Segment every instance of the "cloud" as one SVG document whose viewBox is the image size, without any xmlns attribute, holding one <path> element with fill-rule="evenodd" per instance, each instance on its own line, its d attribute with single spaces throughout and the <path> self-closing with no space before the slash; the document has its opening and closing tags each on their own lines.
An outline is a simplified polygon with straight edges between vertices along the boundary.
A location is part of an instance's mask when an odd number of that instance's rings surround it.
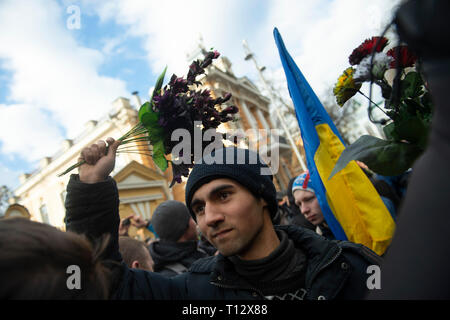
<svg viewBox="0 0 450 320">
<path fill-rule="evenodd" d="M 49 114 L 46 114 L 33 106 L 28 104 L 15 104 L 10 106 L 0 105 L 0 123 L 2 142 L 2 147 L 1 152 L 6 154 L 13 153 L 26 154 L 28 160 L 35 160 L 40 158 L 44 155 L 50 155 L 56 152 L 54 141 L 61 142 L 63 138 L 59 129 L 55 126 L 47 125 L 54 121 Z"/>
<path fill-rule="evenodd" d="M 124 42 L 124 38 L 123 36 L 119 36 L 119 37 L 106 38 L 101 40 L 103 46 L 101 50 L 105 55 L 118 54 L 124 52 L 125 48 L 120 45 Z"/>
<path fill-rule="evenodd" d="M 0 32 L 0 43 L 7 44 L 0 46 L 0 54 L 1 66 L 10 74 L 8 103 L 0 106 L 0 138 L 3 144 L 1 152 L 8 152 L 18 154 L 29 161 L 33 161 L 45 156 L 50 156 L 58 150 L 61 140 L 65 137 L 73 137 L 81 133 L 84 123 L 91 119 L 97 119 L 110 110 L 112 101 L 120 95 L 127 95 L 126 84 L 120 80 L 100 75 L 98 71 L 104 60 L 104 56 L 100 51 L 84 47 L 76 42 L 74 31 L 66 28 L 66 20 L 69 16 L 64 7 L 59 6 L 56 1 L 2 1 L 0 5 L 0 29 L 7 32 Z"/>
<path fill-rule="evenodd" d="M 272 31 L 273 26 L 277 26 L 290 53 L 316 93 L 321 94 L 332 86 L 343 70 L 349 66 L 348 57 L 354 49 L 366 39 L 380 34 L 382 30 L 391 20 L 396 7 L 400 1 L 384 0 L 377 0 L 368 2 L 357 0 L 343 0 L 323 1 L 272 1 L 268 26 L 263 32 L 267 33 Z M 273 41 L 266 48 L 260 48 L 262 56 L 274 70 L 276 80 L 280 82 L 280 77 L 284 76 L 279 61 L 278 51 Z"/>
<path fill-rule="evenodd" d="M 320 92 L 333 85 L 335 80 L 348 64 L 348 54 L 366 38 L 379 34 L 384 26 L 391 18 L 395 7 L 401 0 L 375 0 L 368 2 L 357 0 L 329 0 L 307 1 L 274 0 L 266 1 L 243 1 L 231 0 L 218 2 L 204 1 L 168 1 L 164 2 L 115 0 L 117 1 L 86 1 L 82 4 L 88 6 L 99 15 L 102 21 L 113 21 L 127 27 L 130 34 L 143 38 L 149 66 L 157 75 L 165 65 L 169 66 L 168 73 L 184 74 L 187 67 L 186 53 L 192 52 L 198 42 L 199 34 L 203 36 L 205 47 L 213 46 L 231 59 L 235 73 L 239 76 L 245 75 L 258 82 L 258 76 L 252 63 L 244 60 L 242 40 L 247 39 L 260 64 L 267 66 L 275 77 L 275 82 L 285 82 L 278 54 L 273 37 L 273 28 L 278 27 L 291 54 L 297 62 L 314 89 Z"/>
<path fill-rule="evenodd" d="M 127 31 L 130 35 L 142 37 L 148 63 L 155 74 L 159 74 L 164 67 L 168 64 L 168 74 L 175 73 L 179 75 L 186 73 L 188 65 L 187 54 L 194 50 L 201 34 L 205 46 L 208 50 L 211 46 L 235 61 L 242 60 L 244 53 L 242 47 L 242 40 L 253 33 L 251 22 L 253 13 L 251 9 L 259 5 L 260 1 L 210 1 L 206 0 L 188 1 L 134 1 L 118 0 L 116 1 L 85 1 L 81 3 L 98 14 L 102 21 L 108 21 L 112 20 L 116 23 L 127 27 Z"/>
</svg>

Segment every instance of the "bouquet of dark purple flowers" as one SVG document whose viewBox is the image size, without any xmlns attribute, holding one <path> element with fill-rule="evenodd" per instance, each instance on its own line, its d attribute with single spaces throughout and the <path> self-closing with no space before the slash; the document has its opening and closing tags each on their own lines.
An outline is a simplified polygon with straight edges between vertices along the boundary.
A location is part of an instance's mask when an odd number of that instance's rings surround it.
<svg viewBox="0 0 450 320">
<path fill-rule="evenodd" d="M 125 147 L 132 142 L 134 147 L 138 142 L 140 148 L 137 152 L 141 153 L 149 153 L 148 149 L 143 151 L 142 147 L 152 146 L 152 157 L 155 164 L 164 172 L 168 167 L 168 162 L 171 162 L 173 175 L 170 188 L 177 182 L 181 184 L 182 176 L 188 177 L 189 170 L 194 164 L 194 146 L 200 142 L 194 140 L 196 130 L 216 130 L 220 124 L 233 120 L 239 109 L 235 106 L 228 106 L 218 109 L 223 104 L 230 100 L 231 94 L 229 93 L 214 99 L 208 89 L 197 89 L 202 83 L 196 78 L 205 73 L 205 69 L 220 55 L 217 51 L 211 51 L 205 54 L 204 60 L 196 60 L 190 66 L 186 79 L 173 74 L 168 84 L 162 87 L 167 67 L 159 77 L 156 84 L 150 101 L 144 103 L 139 110 L 139 123 L 126 134 L 117 140 L 122 141 L 117 152 L 136 152 L 133 148 Z M 178 129 L 185 129 L 192 141 L 190 153 L 187 157 L 191 160 L 180 163 L 169 160 L 165 157 L 171 155 L 176 158 L 181 157 L 186 159 L 186 155 L 181 152 L 172 155 L 172 150 L 179 142 L 172 139 L 172 133 Z M 65 174 L 84 163 L 79 162 L 60 175 Z M 208 143 L 201 141 L 202 151 Z M 225 134 L 219 135 L 225 140 Z M 197 123 L 201 123 L 200 127 L 196 127 Z"/>
</svg>

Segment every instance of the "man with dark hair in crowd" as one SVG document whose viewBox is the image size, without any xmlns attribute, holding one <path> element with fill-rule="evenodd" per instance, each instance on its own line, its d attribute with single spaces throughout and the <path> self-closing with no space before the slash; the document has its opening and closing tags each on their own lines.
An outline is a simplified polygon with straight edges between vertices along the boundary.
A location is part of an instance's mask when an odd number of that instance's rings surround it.
<svg viewBox="0 0 450 320">
<path fill-rule="evenodd" d="M 126 265 L 130 268 L 143 269 L 141 270 L 153 271 L 153 267 L 154 263 L 152 258 L 147 248 L 144 243 L 135 239 L 125 236 L 120 236 L 119 239 L 119 249 L 123 259 Z"/>
<path fill-rule="evenodd" d="M 265 173 L 270 169 L 255 152 L 246 149 L 224 148 L 205 155 L 200 163 L 196 163 L 191 172 L 186 185 L 186 205 L 203 234 L 219 251 L 218 255 L 198 260 L 190 266 L 189 271 L 172 278 L 153 273 L 122 267 L 121 277 L 114 277 L 116 288 L 112 294 L 114 298 L 129 299 L 137 297 L 147 299 L 334 299 L 361 299 L 366 294 L 367 266 L 380 263 L 380 258 L 366 247 L 345 241 L 337 242 L 330 241 L 309 230 L 293 226 L 279 226 L 275 228 L 272 221 L 277 209 L 276 193 L 271 174 Z M 82 150 L 82 157 L 86 162 L 80 169 L 80 175 L 72 175 L 69 183 L 66 204 L 68 218 L 67 229 L 90 234 L 92 239 L 103 231 L 112 235 L 110 257 L 120 261 L 116 246 L 118 223 L 118 192 L 114 180 L 107 176 L 114 169 L 115 154 L 118 143 L 108 137 L 109 148 L 106 154 L 106 143 L 102 142 Z"/>
<path fill-rule="evenodd" d="M 22 218 L 0 219 L 0 300 L 11 299 L 104 299 L 108 298 L 110 287 L 110 277 L 109 270 L 102 261 L 106 241 L 98 240 L 96 248 L 84 237 L 71 232 L 63 232 L 49 225 L 32 221 Z"/>
</svg>

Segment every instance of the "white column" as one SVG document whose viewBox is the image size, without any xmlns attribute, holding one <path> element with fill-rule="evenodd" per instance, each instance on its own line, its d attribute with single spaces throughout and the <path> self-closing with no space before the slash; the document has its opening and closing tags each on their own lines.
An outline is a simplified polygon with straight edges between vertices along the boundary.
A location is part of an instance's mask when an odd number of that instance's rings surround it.
<svg viewBox="0 0 450 320">
<path fill-rule="evenodd" d="M 140 216 L 145 219 L 150 219 L 151 217 L 151 213 L 150 209 L 151 209 L 149 200 L 144 202 L 139 202 L 131 203 L 130 205 L 133 211 L 136 215 Z"/>
<path fill-rule="evenodd" d="M 270 127 L 265 118 L 263 112 L 259 109 L 257 109 L 257 115 L 259 119 L 263 125 L 265 129 L 268 133 L 270 131 Z"/>
<path fill-rule="evenodd" d="M 151 216 L 151 210 L 150 201 L 146 201 L 145 204 L 145 209 L 146 219 L 150 220 Z"/>
<path fill-rule="evenodd" d="M 258 130 L 258 125 L 255 119 L 248 108 L 244 100 L 242 99 L 240 99 L 242 109 L 243 109 L 245 115 L 248 120 L 251 127 L 251 129 Z"/>
</svg>

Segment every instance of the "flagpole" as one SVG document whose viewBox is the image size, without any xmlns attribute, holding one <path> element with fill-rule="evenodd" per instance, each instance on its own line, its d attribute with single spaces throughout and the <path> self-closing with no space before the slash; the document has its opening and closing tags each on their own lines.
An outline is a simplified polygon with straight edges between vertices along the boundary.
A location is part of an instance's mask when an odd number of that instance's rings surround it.
<svg viewBox="0 0 450 320">
<path fill-rule="evenodd" d="M 276 103 L 276 99 L 274 95 L 262 73 L 264 69 L 259 67 L 254 55 L 249 48 L 246 40 L 243 40 L 243 44 L 246 54 L 245 60 L 251 59 L 254 63 L 259 75 L 260 79 L 268 92 L 270 97 L 271 102 L 275 108 L 276 114 L 283 128 L 291 146 L 294 151 L 302 169 L 306 172 L 307 168 L 299 151 L 287 126 L 283 116 L 280 112 L 278 107 L 278 103 Z"/>
</svg>

